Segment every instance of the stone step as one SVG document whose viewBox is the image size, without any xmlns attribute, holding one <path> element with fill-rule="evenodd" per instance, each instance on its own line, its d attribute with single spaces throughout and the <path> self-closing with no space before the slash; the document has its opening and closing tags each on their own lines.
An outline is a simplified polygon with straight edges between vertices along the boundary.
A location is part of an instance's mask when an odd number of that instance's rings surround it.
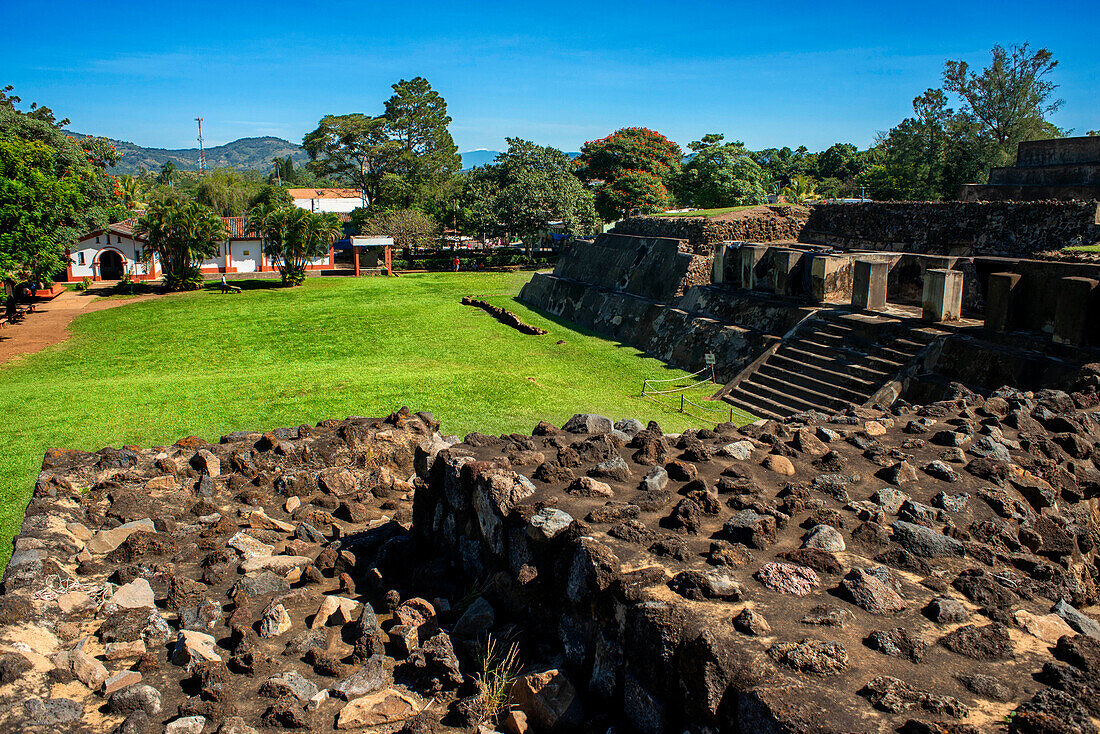
<svg viewBox="0 0 1100 734">
<path fill-rule="evenodd" d="M 874 355 L 884 358 L 892 362 L 897 364 L 899 368 L 903 365 L 908 363 L 915 357 L 919 350 L 911 351 L 897 348 L 891 344 L 887 345 L 876 345 L 873 351 Z"/>
<path fill-rule="evenodd" d="M 823 357 L 847 362 L 858 367 L 866 367 L 887 375 L 893 375 L 905 364 L 911 359 L 910 355 L 892 354 L 875 345 L 845 345 L 841 347 L 830 348 L 811 339 L 805 339 L 796 341 L 796 347 L 801 350 L 810 352 Z"/>
<path fill-rule="evenodd" d="M 796 412 L 784 406 L 779 405 L 767 399 L 745 392 L 738 387 L 724 398 L 729 403 L 760 418 L 775 419 L 781 419 L 792 415 Z"/>
<path fill-rule="evenodd" d="M 851 401 L 840 397 L 831 391 L 825 392 L 812 389 L 796 382 L 780 378 L 761 369 L 754 373 L 750 378 L 751 383 L 762 385 L 777 392 L 804 400 L 818 406 L 831 408 L 827 412 L 832 412 L 840 410 L 847 406 Z M 859 400 L 857 404 L 862 404 L 863 400 Z"/>
<path fill-rule="evenodd" d="M 897 371 L 896 366 L 890 365 L 884 366 L 863 359 L 862 355 L 856 357 L 835 352 L 828 356 L 817 351 L 810 351 L 805 349 L 799 344 L 790 344 L 780 348 L 777 353 L 794 360 L 814 366 L 818 366 L 839 374 L 851 374 L 864 380 L 874 383 L 881 383 Z"/>
<path fill-rule="evenodd" d="M 873 393 L 886 379 L 885 375 L 877 374 L 870 380 L 866 374 L 854 374 L 847 370 L 845 366 L 823 360 L 816 360 L 812 363 L 800 357 L 796 352 L 784 353 L 782 349 L 769 359 L 768 363 L 789 371 L 807 375 L 821 381 L 837 383 L 861 392 Z"/>
<path fill-rule="evenodd" d="M 868 385 L 862 390 L 844 385 L 838 380 L 821 380 L 809 374 L 805 371 L 793 371 L 770 361 L 760 366 L 756 374 L 769 377 L 847 402 L 862 404 L 873 394 L 870 390 L 872 386 Z"/>
<path fill-rule="evenodd" d="M 739 387 L 745 392 L 765 398 L 778 405 L 786 407 L 792 414 L 808 410 L 817 410 L 823 412 L 833 412 L 828 406 L 820 405 L 812 401 L 803 399 L 796 396 L 767 386 L 754 381 L 755 374 L 747 380 L 742 382 Z"/>
</svg>

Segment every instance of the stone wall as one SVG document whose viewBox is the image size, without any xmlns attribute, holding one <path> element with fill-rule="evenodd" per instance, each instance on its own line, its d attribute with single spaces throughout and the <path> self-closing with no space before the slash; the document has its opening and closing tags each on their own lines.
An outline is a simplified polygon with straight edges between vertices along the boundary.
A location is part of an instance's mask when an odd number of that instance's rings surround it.
<svg viewBox="0 0 1100 734">
<path fill-rule="evenodd" d="M 520 292 L 519 300 L 532 307 L 640 349 L 669 364 L 691 372 L 704 368 L 706 353 L 716 354 L 718 380 L 731 379 L 777 336 L 784 333 L 805 314 L 802 307 L 726 288 L 712 288 L 713 250 L 705 255 L 686 252 L 682 240 L 610 233 L 601 235 L 592 243 L 578 243 L 565 251 L 553 274 L 536 273 Z"/>
<path fill-rule="evenodd" d="M 972 731 L 971 726 L 1008 719 L 1010 733 L 1094 731 L 1086 709 L 1094 690 L 1077 687 L 1082 678 L 1065 667 L 1077 645 L 1100 653 L 1100 643 L 1074 631 L 1100 632 L 1100 624 L 1075 610 L 1100 598 L 1096 584 L 1096 531 L 1080 525 L 1099 486 L 1097 473 L 1058 448 L 1096 440 L 1095 422 L 1079 420 L 1074 404 L 1095 404 L 1095 393 L 1048 393 L 1038 400 L 1004 387 L 988 404 L 977 395 L 922 408 L 901 406 L 891 414 L 869 411 L 734 429 L 731 425 L 666 437 L 657 426 L 578 415 L 561 429 L 541 422 L 532 435 L 474 436 L 437 453 L 415 494 L 413 528 L 420 554 L 448 560 L 446 577 L 457 585 L 479 585 L 496 610 L 518 620 L 546 656 L 558 655 L 577 690 L 588 692 L 587 711 L 621 711 L 632 730 L 647 734 L 670 732 L 784 732 L 803 734 Z M 1010 416 L 998 430 L 972 440 L 960 427 L 975 424 L 981 417 Z M 1055 431 L 1073 424 L 1076 438 L 1044 439 L 1040 417 Z M 1029 721 L 1067 724 L 1040 730 Z"/>
<path fill-rule="evenodd" d="M 813 207 L 799 240 L 849 250 L 861 249 L 947 255 L 990 255 L 1027 257 L 1044 251 L 1100 242 L 1100 203 L 1080 201 L 1038 201 L 1034 202 L 878 202 L 866 204 L 822 204 Z"/>
<path fill-rule="evenodd" d="M 682 295 L 690 286 L 710 282 L 710 257 L 684 251 L 683 242 L 673 238 L 650 236 L 625 236 L 613 233 L 599 235 L 594 241 L 579 241 L 569 246 L 562 254 L 554 272 L 557 277 L 588 283 L 594 286 L 657 300 L 667 300 Z"/>
<path fill-rule="evenodd" d="M 706 353 L 715 353 L 717 361 L 716 376 L 721 381 L 731 379 L 767 345 L 767 335 L 756 329 L 746 329 L 676 307 L 625 293 L 607 290 L 585 283 L 536 273 L 521 291 L 520 301 L 602 335 L 636 347 L 668 364 L 693 372 L 704 367 Z M 784 323 L 787 317 L 776 314 L 775 322 Z"/>
<path fill-rule="evenodd" d="M 680 239 L 686 241 L 691 251 L 698 253 L 710 253 L 714 243 L 726 241 L 771 242 L 796 240 L 806 221 L 809 212 L 805 207 L 781 206 L 767 206 L 767 214 L 724 220 L 702 217 L 632 217 L 619 222 L 613 231 L 617 233 L 649 237 L 664 237 Z"/>
</svg>

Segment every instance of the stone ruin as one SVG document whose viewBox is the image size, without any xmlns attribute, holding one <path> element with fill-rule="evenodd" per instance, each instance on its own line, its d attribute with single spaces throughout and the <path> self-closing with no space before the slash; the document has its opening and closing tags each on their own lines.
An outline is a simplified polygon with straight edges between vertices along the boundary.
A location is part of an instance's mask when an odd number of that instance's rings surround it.
<svg viewBox="0 0 1100 734">
<path fill-rule="evenodd" d="M 1018 146 L 1015 166 L 994 168 L 990 171 L 988 185 L 964 184 L 960 193 L 960 200 L 970 201 L 1100 200 L 1100 137 L 1093 136 L 1076 137 L 1022 142 Z"/>
<path fill-rule="evenodd" d="M 47 452 L 0 594 L 0 721 L 2 730 L 249 734 L 263 730 L 589 732 L 944 732 L 1095 733 L 1100 712 L 1100 637 L 1097 544 L 1100 540 L 1100 370 L 1089 369 L 1066 392 L 1001 389 L 984 398 L 959 388 L 951 399 L 919 407 L 900 401 L 887 410 L 858 409 L 665 435 L 657 424 L 579 414 L 560 428 L 542 422 L 528 435 L 446 437 L 430 414 L 402 410 L 384 419 L 351 418 L 265 433 L 236 432 L 211 445 L 193 437 L 162 447 Z M 489 640 L 519 652 L 506 704 L 477 686 Z"/>
</svg>

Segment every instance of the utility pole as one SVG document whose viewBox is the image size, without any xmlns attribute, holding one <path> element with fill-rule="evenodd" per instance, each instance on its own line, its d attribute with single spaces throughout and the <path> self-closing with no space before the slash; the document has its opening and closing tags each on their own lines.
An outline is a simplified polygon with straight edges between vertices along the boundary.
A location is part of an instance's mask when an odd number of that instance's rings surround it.
<svg viewBox="0 0 1100 734">
<path fill-rule="evenodd" d="M 198 163 L 200 176 L 204 176 L 206 171 L 205 155 L 204 153 L 202 131 L 201 127 L 203 118 L 199 117 L 194 118 L 198 124 L 198 140 L 199 148 Z"/>
</svg>

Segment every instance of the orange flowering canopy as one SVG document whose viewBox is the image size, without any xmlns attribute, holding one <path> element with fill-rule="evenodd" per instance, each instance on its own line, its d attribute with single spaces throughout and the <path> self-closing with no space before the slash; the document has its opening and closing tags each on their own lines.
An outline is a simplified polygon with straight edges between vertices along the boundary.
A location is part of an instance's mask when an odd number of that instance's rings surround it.
<svg viewBox="0 0 1100 734">
<path fill-rule="evenodd" d="M 667 184 L 681 171 L 683 154 L 679 145 L 654 130 L 629 126 L 601 139 L 585 143 L 577 160 L 579 177 L 590 182 L 597 182 L 595 203 L 598 212 L 605 221 L 613 221 L 633 213 L 651 213 L 668 207 L 672 203 Z"/>
</svg>

